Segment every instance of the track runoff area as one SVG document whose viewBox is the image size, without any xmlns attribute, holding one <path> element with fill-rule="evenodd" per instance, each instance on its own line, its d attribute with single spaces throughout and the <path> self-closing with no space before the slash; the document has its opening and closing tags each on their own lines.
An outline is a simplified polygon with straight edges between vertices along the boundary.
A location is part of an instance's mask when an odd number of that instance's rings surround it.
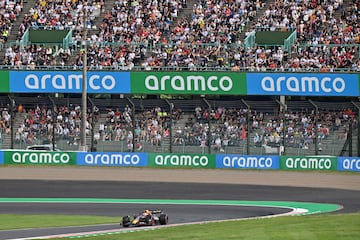
<svg viewBox="0 0 360 240">
<path fill-rule="evenodd" d="M 342 205 L 319 203 L 299 202 L 277 201 L 247 201 L 225 200 L 172 200 L 150 199 L 115 199 L 93 198 L 0 198 L 0 203 L 76 203 L 93 204 L 100 203 L 105 204 L 103 203 L 140 204 L 145 204 L 149 205 L 153 204 L 170 205 L 194 205 L 217 206 L 234 206 L 265 207 L 282 208 L 289 209 L 289 211 L 285 213 L 266 216 L 246 218 L 210 221 L 212 220 L 206 221 L 183 223 L 152 227 L 135 228 L 126 229 L 122 228 L 109 230 L 73 233 L 44 236 L 40 236 L 28 238 L 21 238 L 22 240 L 27 239 L 47 239 L 63 237 L 64 238 L 85 238 L 91 236 L 96 236 L 122 233 L 132 231 L 147 231 L 162 227 L 169 227 L 193 224 L 202 224 L 210 222 L 221 222 L 259 218 L 264 218 L 284 216 L 290 216 L 314 214 L 330 212 L 336 211 L 342 209 Z"/>
</svg>

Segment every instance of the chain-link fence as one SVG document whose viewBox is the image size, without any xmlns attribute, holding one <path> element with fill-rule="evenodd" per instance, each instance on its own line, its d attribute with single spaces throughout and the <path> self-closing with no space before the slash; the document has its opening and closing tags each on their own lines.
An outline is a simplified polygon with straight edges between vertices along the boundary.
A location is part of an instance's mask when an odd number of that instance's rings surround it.
<svg viewBox="0 0 360 240">
<path fill-rule="evenodd" d="M 124 152 L 129 151 L 145 152 L 203 154 L 217 153 L 247 155 L 339 155 L 350 156 L 359 155 L 358 113 L 360 103 L 349 100 L 340 102 L 314 100 L 290 101 L 281 102 L 277 100 L 252 100 L 238 97 L 233 100 L 218 100 L 202 98 L 188 99 L 95 98 L 88 98 L 88 105 L 86 126 L 86 143 L 89 151 L 110 152 Z M 5 149 L 24 149 L 36 145 L 53 147 L 65 151 L 79 151 L 81 135 L 81 97 L 64 98 L 54 97 L 5 97 L 1 98 L 1 127 L 0 148 Z"/>
</svg>

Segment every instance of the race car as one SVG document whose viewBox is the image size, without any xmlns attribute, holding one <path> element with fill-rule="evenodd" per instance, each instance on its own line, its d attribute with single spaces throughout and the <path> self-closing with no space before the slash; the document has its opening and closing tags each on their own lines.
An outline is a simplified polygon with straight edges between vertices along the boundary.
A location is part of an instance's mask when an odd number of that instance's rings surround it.
<svg viewBox="0 0 360 240">
<path fill-rule="evenodd" d="M 134 216 L 123 216 L 121 225 L 124 227 L 132 227 L 145 226 L 164 225 L 168 224 L 168 215 L 163 212 L 163 210 L 144 210 L 144 211 Z"/>
</svg>

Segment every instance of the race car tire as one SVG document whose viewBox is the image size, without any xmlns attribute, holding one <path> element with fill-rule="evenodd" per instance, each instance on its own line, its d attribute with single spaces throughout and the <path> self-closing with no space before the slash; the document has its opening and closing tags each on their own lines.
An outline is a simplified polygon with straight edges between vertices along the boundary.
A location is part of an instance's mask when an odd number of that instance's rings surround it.
<svg viewBox="0 0 360 240">
<path fill-rule="evenodd" d="M 144 222 L 147 224 L 145 225 L 152 226 L 153 224 L 153 220 L 151 215 L 147 215 L 146 217 L 145 215 Z"/>
<path fill-rule="evenodd" d="M 129 227 L 131 222 L 130 219 L 130 217 L 128 216 L 124 216 L 122 219 L 122 226 L 125 227 Z"/>
<path fill-rule="evenodd" d="M 168 215 L 166 214 L 161 214 L 159 217 L 159 221 L 161 225 L 165 225 L 168 224 Z"/>
</svg>

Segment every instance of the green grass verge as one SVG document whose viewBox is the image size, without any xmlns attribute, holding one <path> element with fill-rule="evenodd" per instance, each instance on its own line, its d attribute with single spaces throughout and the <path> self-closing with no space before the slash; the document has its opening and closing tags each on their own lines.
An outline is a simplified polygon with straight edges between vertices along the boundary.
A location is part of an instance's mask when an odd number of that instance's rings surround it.
<svg viewBox="0 0 360 240">
<path fill-rule="evenodd" d="M 88 236 L 79 239 L 94 240 L 112 240 L 116 239 L 127 240 L 139 239 L 180 240 L 186 239 L 201 240 L 219 240 L 217 239 L 236 240 L 302 240 L 306 239 L 315 240 L 356 240 L 360 239 L 360 213 L 354 214 L 328 214 L 290 217 L 282 217 L 267 219 L 258 219 L 242 221 L 235 221 L 220 223 L 212 223 L 173 227 L 165 228 L 154 230 L 122 233 L 116 234 L 107 234 L 99 236 Z M 9 228 L 22 227 L 31 227 L 31 224 L 38 226 L 53 226 L 54 224 L 58 226 L 90 224 L 99 223 L 117 223 L 119 218 L 107 217 L 67 216 L 46 216 L 0 215 L 1 222 L 7 224 Z M 59 240 L 66 238 L 57 238 Z M 3 229 L 3 224 L 0 225 Z"/>
</svg>

